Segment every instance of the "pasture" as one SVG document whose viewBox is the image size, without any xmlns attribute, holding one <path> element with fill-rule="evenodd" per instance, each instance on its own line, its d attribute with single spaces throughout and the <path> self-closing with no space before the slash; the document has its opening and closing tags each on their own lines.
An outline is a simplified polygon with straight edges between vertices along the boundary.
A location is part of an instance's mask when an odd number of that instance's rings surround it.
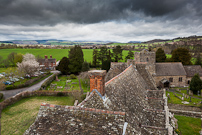
<svg viewBox="0 0 202 135">
<path fill-rule="evenodd" d="M 58 105 L 73 105 L 74 101 L 74 98 L 69 96 L 70 97 L 62 97 L 44 96 L 37 96 L 35 97 L 25 98 L 10 106 L 9 106 L 2 111 L 1 118 L 1 134 L 4 135 L 22 135 L 30 126 L 35 120 L 37 115 L 38 114 L 41 103 L 55 104 Z"/>
<path fill-rule="evenodd" d="M 49 58 L 51 54 L 54 59 L 55 57 L 57 61 L 62 59 L 62 58 L 66 56 L 67 57 L 68 57 L 69 49 L 0 49 L 0 56 L 2 56 L 4 60 L 5 59 L 6 59 L 8 55 L 12 52 L 21 53 L 23 54 L 30 53 L 36 56 L 41 56 L 43 59 L 45 54 L 46 56 L 47 54 L 48 58 Z M 84 60 L 86 60 L 88 62 L 92 62 L 92 59 L 93 49 L 82 49 L 84 54 Z M 125 57 L 128 53 L 128 51 L 127 50 L 123 50 L 123 59 L 125 59 Z M 112 53 L 112 50 L 111 51 Z"/>
</svg>

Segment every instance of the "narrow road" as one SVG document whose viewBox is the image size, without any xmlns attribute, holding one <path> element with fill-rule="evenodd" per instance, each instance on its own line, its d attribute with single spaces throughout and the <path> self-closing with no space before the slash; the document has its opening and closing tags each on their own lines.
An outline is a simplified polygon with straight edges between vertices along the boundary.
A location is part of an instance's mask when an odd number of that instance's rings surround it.
<svg viewBox="0 0 202 135">
<path fill-rule="evenodd" d="M 6 99 L 15 95 L 21 92 L 26 91 L 34 91 L 39 90 L 42 84 L 49 78 L 55 74 L 52 74 L 52 75 L 48 77 L 40 82 L 32 86 L 24 88 L 16 89 L 12 90 L 0 91 L 0 93 L 3 93 L 4 94 L 4 98 Z"/>
</svg>

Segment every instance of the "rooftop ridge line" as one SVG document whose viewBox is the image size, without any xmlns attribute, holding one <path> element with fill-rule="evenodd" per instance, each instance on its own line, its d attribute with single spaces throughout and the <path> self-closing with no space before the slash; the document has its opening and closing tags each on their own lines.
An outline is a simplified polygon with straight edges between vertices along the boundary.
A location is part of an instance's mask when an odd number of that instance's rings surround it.
<svg viewBox="0 0 202 135">
<path fill-rule="evenodd" d="M 127 70 L 133 66 L 132 64 L 128 67 L 122 72 L 108 81 L 108 82 L 105 83 L 105 86 L 109 84 L 111 82 L 117 78 L 122 74 L 127 71 Z"/>
<path fill-rule="evenodd" d="M 99 109 L 91 108 L 87 108 L 75 106 L 63 106 L 50 104 L 42 103 L 41 106 L 53 108 L 63 108 L 71 110 L 80 110 L 93 112 L 98 113 L 107 114 L 120 115 L 124 116 L 125 114 L 125 112 L 117 111 L 112 111 Z"/>
<path fill-rule="evenodd" d="M 94 92 L 91 92 L 89 96 L 84 99 L 81 103 L 76 106 L 80 106 L 78 107 L 82 106 L 84 103 L 85 105 L 86 100 L 87 101 L 93 96 Z"/>
<path fill-rule="evenodd" d="M 140 126 L 142 127 L 149 128 L 162 130 L 166 130 L 166 128 L 153 126 L 143 125 Z"/>
</svg>

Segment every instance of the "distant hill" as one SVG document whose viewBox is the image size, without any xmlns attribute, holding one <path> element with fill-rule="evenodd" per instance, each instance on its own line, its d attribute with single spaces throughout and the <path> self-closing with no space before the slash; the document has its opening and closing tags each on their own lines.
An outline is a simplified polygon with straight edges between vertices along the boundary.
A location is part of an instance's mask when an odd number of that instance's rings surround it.
<svg viewBox="0 0 202 135">
<path fill-rule="evenodd" d="M 130 41 L 127 43 L 141 43 L 141 41 Z"/>
</svg>

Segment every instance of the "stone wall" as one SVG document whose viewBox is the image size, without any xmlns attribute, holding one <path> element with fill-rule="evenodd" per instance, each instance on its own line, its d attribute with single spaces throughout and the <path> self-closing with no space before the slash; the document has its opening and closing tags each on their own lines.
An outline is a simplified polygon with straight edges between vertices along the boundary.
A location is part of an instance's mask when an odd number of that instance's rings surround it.
<svg viewBox="0 0 202 135">
<path fill-rule="evenodd" d="M 22 92 L 16 95 L 5 100 L 0 103 L 1 109 L 3 109 L 10 105 L 11 105 L 19 101 L 24 98 L 28 97 L 37 96 L 57 96 L 58 93 L 63 93 L 64 96 L 66 96 L 70 95 L 71 92 L 50 92 L 46 91 L 48 92 L 40 91 L 35 91 L 31 92 Z"/>
<path fill-rule="evenodd" d="M 187 85 L 186 80 L 186 76 L 153 76 L 155 81 L 156 81 L 157 86 L 159 86 L 159 81 L 161 81 L 163 79 L 167 79 L 169 82 L 169 78 L 173 78 L 173 82 L 170 82 L 170 86 L 173 87 L 182 87 Z M 179 77 L 182 77 L 182 82 L 179 82 Z"/>
<path fill-rule="evenodd" d="M 198 107 L 185 105 L 175 104 L 168 103 L 168 105 L 169 109 L 180 110 L 188 111 L 197 112 L 201 112 L 202 110 L 202 109 Z"/>
<path fill-rule="evenodd" d="M 57 135 L 61 134 L 62 135 L 66 134 L 89 135 L 102 135 L 113 134 L 120 135 L 123 133 L 123 129 L 125 121 L 125 112 L 121 112 L 102 110 L 91 108 L 74 107 L 70 106 L 61 106 L 45 104 L 42 104 L 38 115 L 35 122 L 24 134 L 25 135 L 36 134 L 53 135 Z M 126 131 L 126 135 L 130 133 L 131 135 L 131 132 L 128 128 Z"/>
<path fill-rule="evenodd" d="M 175 114 L 180 115 L 191 117 L 201 118 L 202 116 L 202 112 L 198 112 L 188 111 L 180 110 L 170 109 L 169 111 Z"/>
</svg>

